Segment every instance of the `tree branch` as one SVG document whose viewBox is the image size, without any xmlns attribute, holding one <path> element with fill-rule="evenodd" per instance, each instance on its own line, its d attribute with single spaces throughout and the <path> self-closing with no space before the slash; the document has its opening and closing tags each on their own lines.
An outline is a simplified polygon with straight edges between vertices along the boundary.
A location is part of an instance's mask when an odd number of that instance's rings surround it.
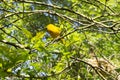
<svg viewBox="0 0 120 80">
<path fill-rule="evenodd" d="M 27 47 L 23 45 L 15 43 L 9 42 L 8 42 L 5 40 L 0 40 L 0 42 L 1 42 L 8 45 L 15 46 L 13 47 L 18 48 L 30 50 L 32 49 L 29 47 Z"/>
<path fill-rule="evenodd" d="M 81 17 L 82 17 L 90 21 L 92 20 L 90 19 L 86 16 L 77 12 L 67 8 L 61 7 L 54 5 L 49 4 L 42 2 L 31 1 L 27 1 L 21 0 L 22 1 L 18 1 L 16 2 L 28 3 L 41 5 L 46 6 L 48 6 L 56 9 L 63 10 L 73 13 L 80 16 Z"/>
</svg>

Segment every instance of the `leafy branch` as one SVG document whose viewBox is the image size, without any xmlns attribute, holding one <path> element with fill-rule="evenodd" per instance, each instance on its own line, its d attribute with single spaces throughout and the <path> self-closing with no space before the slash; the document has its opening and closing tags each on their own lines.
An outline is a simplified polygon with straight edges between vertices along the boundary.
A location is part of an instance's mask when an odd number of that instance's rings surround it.
<svg viewBox="0 0 120 80">
<path fill-rule="evenodd" d="M 57 41 L 73 33 L 79 30 L 83 30 L 91 27 L 92 26 L 96 24 L 93 23 L 88 25 L 87 25 L 83 27 L 77 28 L 70 32 L 62 36 L 57 38 L 52 41 L 51 41 L 45 45 L 48 46 L 50 44 L 52 44 Z"/>
</svg>

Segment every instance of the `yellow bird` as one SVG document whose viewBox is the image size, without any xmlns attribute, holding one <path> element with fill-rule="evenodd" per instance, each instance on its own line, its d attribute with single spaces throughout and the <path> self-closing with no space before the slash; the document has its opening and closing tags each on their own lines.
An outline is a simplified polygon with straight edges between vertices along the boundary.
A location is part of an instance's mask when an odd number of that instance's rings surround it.
<svg viewBox="0 0 120 80">
<path fill-rule="evenodd" d="M 47 30 L 49 34 L 50 34 L 53 39 L 58 38 L 56 37 L 60 36 L 61 32 L 61 29 L 60 28 L 55 26 L 56 25 L 50 24 L 47 25 Z M 63 44 L 63 39 L 61 39 L 62 41 Z"/>
<path fill-rule="evenodd" d="M 60 28 L 55 26 L 56 25 L 50 24 L 48 25 L 47 26 L 47 30 L 53 39 L 54 38 L 58 38 L 56 37 L 60 36 L 60 32 L 61 32 Z"/>
</svg>

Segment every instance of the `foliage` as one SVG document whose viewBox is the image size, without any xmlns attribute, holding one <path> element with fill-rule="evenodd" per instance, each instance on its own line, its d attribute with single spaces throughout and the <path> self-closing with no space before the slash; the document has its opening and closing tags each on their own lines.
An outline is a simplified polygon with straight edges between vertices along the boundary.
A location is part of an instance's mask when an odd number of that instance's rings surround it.
<svg viewBox="0 0 120 80">
<path fill-rule="evenodd" d="M 56 80 L 56 79 L 60 80 L 64 79 L 71 80 L 110 80 L 119 79 L 120 67 L 120 54 L 119 56 L 120 50 L 120 12 L 119 14 L 120 8 L 120 0 L 1 0 L 0 3 L 0 79 L 26 80 L 30 79 L 37 80 L 35 79 L 50 80 Z M 52 39 L 50 35 L 45 29 L 48 24 L 53 24 L 61 28 L 61 33 L 59 38 Z M 64 38 L 65 42 L 64 44 L 59 41 Z"/>
</svg>

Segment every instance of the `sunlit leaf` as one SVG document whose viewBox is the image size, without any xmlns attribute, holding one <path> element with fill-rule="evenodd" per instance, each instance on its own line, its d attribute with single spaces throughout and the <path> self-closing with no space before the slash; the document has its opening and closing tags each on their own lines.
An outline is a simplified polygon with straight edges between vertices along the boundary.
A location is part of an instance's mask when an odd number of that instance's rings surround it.
<svg viewBox="0 0 120 80">
<path fill-rule="evenodd" d="M 31 32 L 24 28 L 22 28 L 23 32 L 27 37 L 27 38 L 31 38 L 32 36 Z"/>
</svg>

